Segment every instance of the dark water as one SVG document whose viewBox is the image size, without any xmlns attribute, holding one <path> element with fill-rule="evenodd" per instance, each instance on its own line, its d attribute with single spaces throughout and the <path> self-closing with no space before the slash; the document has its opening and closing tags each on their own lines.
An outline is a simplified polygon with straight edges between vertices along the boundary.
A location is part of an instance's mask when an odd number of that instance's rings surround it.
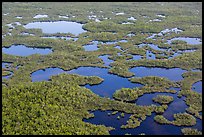
<svg viewBox="0 0 204 137">
<path fill-rule="evenodd" d="M 123 135 L 127 133 L 130 134 L 135 135 L 139 134 L 144 133 L 147 135 L 182 135 L 181 130 L 183 128 L 187 126 L 180 126 L 182 127 L 171 125 L 163 125 L 159 124 L 154 121 L 154 116 L 157 115 L 153 112 L 151 116 L 147 116 L 146 120 L 145 120 L 141 123 L 139 127 L 131 129 L 120 129 L 121 125 L 125 125 L 131 114 L 127 114 L 126 112 L 124 118 L 120 116 L 121 113 L 121 112 L 116 113 L 118 114 L 112 115 L 108 115 L 108 113 L 112 113 L 114 111 L 101 111 L 97 110 L 90 113 L 94 113 L 94 118 L 87 119 L 83 119 L 83 121 L 98 125 L 102 124 L 106 126 L 110 126 L 115 128 L 115 130 L 110 131 L 111 136 L 112 135 Z M 163 114 L 163 116 L 167 119 L 171 121 L 174 120 L 173 115 L 173 114 L 181 112 L 184 113 L 186 108 L 189 107 L 185 104 L 184 99 L 184 97 L 180 98 L 177 97 L 177 92 L 176 94 L 166 93 L 155 93 L 151 94 L 145 94 L 137 99 L 136 104 L 139 105 L 149 105 L 153 104 L 156 105 L 160 105 L 157 103 L 152 102 L 152 98 L 157 96 L 158 95 L 168 95 L 173 96 L 174 100 L 174 101 L 169 104 L 167 109 Z M 193 126 L 192 127 L 192 128 L 196 128 L 201 131 L 202 131 L 202 122 L 201 120 L 196 118 L 197 122 L 197 124 Z M 179 88 L 171 88 L 178 91 L 181 89 Z M 117 119 L 119 115 L 121 119 Z"/>
<path fill-rule="evenodd" d="M 48 34 L 55 33 L 71 33 L 75 35 L 79 35 L 80 33 L 87 32 L 83 29 L 82 28 L 83 24 L 78 23 L 74 22 L 62 21 L 57 21 L 53 22 L 37 22 L 29 23 L 24 26 L 26 29 L 37 28 L 43 29 L 42 30 L 42 32 L 45 33 L 50 33 Z"/>
<path fill-rule="evenodd" d="M 2 48 L 2 52 L 6 54 L 14 55 L 19 56 L 28 56 L 34 54 L 40 54 L 45 55 L 50 53 L 53 51 L 49 48 L 35 48 L 27 47 L 24 45 L 12 45 L 11 47 L 7 48 Z"/>
<path fill-rule="evenodd" d="M 116 90 L 123 88 L 130 88 L 139 87 L 143 86 L 141 84 L 131 83 L 127 78 L 119 77 L 116 75 L 110 74 L 108 73 L 108 69 L 103 68 L 91 67 L 79 67 L 79 68 L 68 71 L 63 71 L 62 69 L 58 68 L 48 68 L 44 70 L 39 70 L 32 73 L 31 76 L 33 82 L 38 81 L 48 80 L 50 77 L 51 76 L 59 74 L 65 72 L 69 74 L 77 74 L 85 76 L 97 76 L 104 79 L 104 80 L 101 84 L 97 85 L 89 86 L 91 85 L 85 85 L 85 87 L 90 89 L 91 90 L 95 93 L 103 97 L 108 97 L 112 98 L 112 95 L 115 91 Z"/>
<path fill-rule="evenodd" d="M 141 67 L 133 67 L 135 68 L 131 68 L 130 71 L 131 72 L 135 73 L 135 76 L 138 77 L 153 76 L 165 77 L 169 79 L 169 80 L 176 81 L 181 80 L 184 78 L 180 75 L 183 75 L 181 74 L 187 71 L 179 68 L 165 69 L 167 68 L 159 68 L 153 67 L 155 68 Z"/>
<path fill-rule="evenodd" d="M 139 127 L 131 129 L 120 129 L 121 125 L 125 125 L 130 116 L 130 114 L 125 113 L 125 117 L 123 118 L 121 117 L 118 121 L 117 116 L 121 115 L 120 114 L 120 112 L 114 115 L 110 115 L 109 117 L 108 113 L 112 113 L 112 111 L 97 111 L 93 112 L 95 117 L 90 119 L 84 119 L 83 121 L 98 125 L 100 125 L 102 124 L 106 126 L 110 126 L 115 128 L 115 130 L 110 131 L 110 134 L 113 135 L 123 135 L 127 133 L 133 135 L 137 135 L 143 133 L 144 133 L 147 135 L 181 135 L 181 127 L 177 127 L 172 125 L 161 125 L 155 122 L 154 123 L 154 119 L 155 113 L 154 113 L 150 116 L 149 116 L 141 123 Z"/>
<path fill-rule="evenodd" d="M 192 90 L 198 92 L 198 93 L 202 93 L 202 81 L 199 81 L 195 83 L 192 85 Z"/>
</svg>

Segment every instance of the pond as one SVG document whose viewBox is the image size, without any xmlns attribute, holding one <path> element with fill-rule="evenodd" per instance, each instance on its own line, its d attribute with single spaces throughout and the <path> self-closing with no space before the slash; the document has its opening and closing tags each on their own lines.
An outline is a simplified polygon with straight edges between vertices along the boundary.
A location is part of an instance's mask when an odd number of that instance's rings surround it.
<svg viewBox="0 0 204 137">
<path fill-rule="evenodd" d="M 167 78 L 172 81 L 178 81 L 183 79 L 182 74 L 187 71 L 179 68 L 173 68 L 169 69 L 165 68 L 153 67 L 155 68 L 145 67 L 133 67 L 135 68 L 131 68 L 130 71 L 131 72 L 135 73 L 135 76 L 138 77 L 152 76 L 156 76 L 163 77 Z"/>
<path fill-rule="evenodd" d="M 2 79 L 9 79 L 13 74 L 13 72 L 9 70 L 12 68 L 12 63 L 10 62 L 2 62 L 2 71 L 3 69 L 8 72 L 9 72 L 9 75 L 3 76 L 2 75 Z M 15 68 L 16 70 L 21 66 L 19 65 L 16 67 Z"/>
<path fill-rule="evenodd" d="M 2 62 L 2 68 L 4 68 L 11 67 L 9 66 L 13 63 L 7 62 Z"/>
<path fill-rule="evenodd" d="M 197 50 L 191 50 L 193 49 L 189 50 L 181 50 L 183 51 L 179 50 L 178 51 L 173 53 L 173 55 L 171 55 L 167 58 L 170 59 L 180 55 L 184 53 L 193 52 Z"/>
<path fill-rule="evenodd" d="M 45 55 L 50 53 L 53 51 L 49 48 L 37 48 L 27 47 L 24 45 L 12 45 L 8 48 L 2 48 L 2 52 L 6 54 L 14 55 L 19 56 L 28 56 L 34 54 L 38 54 Z"/>
<path fill-rule="evenodd" d="M 124 88 L 128 88 L 141 87 L 142 85 L 140 84 L 132 83 L 126 78 L 120 77 L 116 75 L 110 74 L 108 73 L 108 69 L 103 68 L 91 67 L 79 67 L 79 68 L 68 71 L 65 71 L 59 68 L 47 68 L 43 70 L 38 70 L 32 73 L 31 76 L 33 82 L 38 81 L 49 80 L 50 76 L 56 75 L 64 72 L 70 74 L 77 74 L 85 76 L 97 76 L 104 79 L 104 80 L 101 84 L 97 85 L 89 86 L 91 85 L 85 85 L 85 87 L 90 89 L 91 90 L 95 93 L 103 97 L 108 97 L 112 98 L 112 94 L 117 90 L 124 87 Z"/>
<path fill-rule="evenodd" d="M 42 32 L 45 33 L 51 34 L 56 33 L 71 33 L 75 35 L 78 35 L 84 32 L 87 32 L 83 29 L 82 28 L 83 24 L 78 23 L 74 22 L 62 21 L 56 21 L 54 22 L 35 22 L 29 23 L 24 26 L 27 29 L 31 29 L 35 28 L 42 29 Z"/>
<path fill-rule="evenodd" d="M 201 39 L 197 38 L 183 37 L 179 37 L 175 38 L 168 40 L 167 41 L 168 44 L 171 44 L 172 41 L 177 40 L 181 40 L 187 42 L 187 44 L 195 45 L 198 44 L 202 44 L 202 43 Z"/>
<path fill-rule="evenodd" d="M 139 60 L 143 58 L 143 56 L 139 55 L 137 55 L 127 54 L 130 55 L 134 58 L 130 59 L 127 60 Z"/>
<path fill-rule="evenodd" d="M 101 58 L 103 61 L 105 66 L 109 67 L 110 63 L 112 63 L 114 61 L 109 59 L 108 58 L 109 55 L 103 55 L 98 57 Z"/>
<path fill-rule="evenodd" d="M 146 59 L 150 59 L 155 60 L 156 58 L 155 54 L 153 53 L 152 52 L 152 51 L 147 50 L 146 53 Z"/>
<path fill-rule="evenodd" d="M 166 49 L 159 48 L 158 45 L 152 44 L 147 44 L 141 43 L 143 44 L 139 44 L 138 47 L 140 48 L 147 45 L 148 46 L 153 49 L 156 50 L 162 51 L 166 51 Z"/>
<path fill-rule="evenodd" d="M 195 83 L 192 85 L 192 90 L 198 92 L 198 93 L 202 93 L 202 81 L 199 81 Z"/>
<path fill-rule="evenodd" d="M 92 41 L 91 43 L 83 46 L 86 52 L 87 51 L 93 51 L 98 50 L 97 44 L 98 46 L 99 41 Z"/>
</svg>

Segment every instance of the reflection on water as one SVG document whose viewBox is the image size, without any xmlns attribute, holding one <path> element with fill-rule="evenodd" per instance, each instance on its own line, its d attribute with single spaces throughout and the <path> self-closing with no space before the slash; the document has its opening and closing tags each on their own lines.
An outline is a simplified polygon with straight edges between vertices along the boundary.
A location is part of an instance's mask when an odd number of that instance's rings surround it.
<svg viewBox="0 0 204 137">
<path fill-rule="evenodd" d="M 202 81 L 199 81 L 195 83 L 192 85 L 192 90 L 198 92 L 198 93 L 202 93 Z"/>
<path fill-rule="evenodd" d="M 112 98 L 112 94 L 117 90 L 121 88 L 128 88 L 141 87 L 142 85 L 140 84 L 132 83 L 126 78 L 120 77 L 116 75 L 110 74 L 108 73 L 108 69 L 103 68 L 91 67 L 79 67 L 79 68 L 68 71 L 65 71 L 59 68 L 49 68 L 42 70 L 38 70 L 32 73 L 31 76 L 33 82 L 38 81 L 49 80 L 50 77 L 64 72 L 70 74 L 77 74 L 85 76 L 97 76 L 104 79 L 104 80 L 101 84 L 97 85 L 89 86 L 91 85 L 85 85 L 85 87 L 90 89 L 95 93 L 99 95 L 104 97 L 108 97 Z"/>
<path fill-rule="evenodd" d="M 37 48 L 27 47 L 24 45 L 12 45 L 11 47 L 7 48 L 2 48 L 2 52 L 6 54 L 14 55 L 19 56 L 28 56 L 34 54 L 40 54 L 45 55 L 50 53 L 53 51 L 49 48 Z"/>
<path fill-rule="evenodd" d="M 99 56 L 99 58 L 101 58 L 105 64 L 103 65 L 108 66 L 109 66 L 111 62 L 112 64 L 113 60 L 108 59 L 108 56 L 110 55 L 102 55 L 104 56 Z"/>
<path fill-rule="evenodd" d="M 197 38 L 181 37 L 176 37 L 178 38 L 174 38 L 170 40 L 167 40 L 167 43 L 170 44 L 171 44 L 172 41 L 177 40 L 181 40 L 187 42 L 187 44 L 195 45 L 198 44 L 202 44 L 202 43 L 201 39 Z"/>
<path fill-rule="evenodd" d="M 135 76 L 138 77 L 153 76 L 165 77 L 169 79 L 170 80 L 174 81 L 178 81 L 183 79 L 182 74 L 187 71 L 179 68 L 170 68 L 172 69 L 161 68 L 153 67 L 155 68 L 143 67 L 133 67 L 135 68 L 131 68 L 130 71 L 131 72 L 135 73 Z"/>
<path fill-rule="evenodd" d="M 74 22 L 62 21 L 57 21 L 53 22 L 35 22 L 29 23 L 24 26 L 26 29 L 37 28 L 43 29 L 42 30 L 42 32 L 45 33 L 50 33 L 48 34 L 57 33 L 71 33 L 75 35 L 79 35 L 80 33 L 87 32 L 83 29 L 82 28 L 83 24 L 78 23 Z"/>
</svg>

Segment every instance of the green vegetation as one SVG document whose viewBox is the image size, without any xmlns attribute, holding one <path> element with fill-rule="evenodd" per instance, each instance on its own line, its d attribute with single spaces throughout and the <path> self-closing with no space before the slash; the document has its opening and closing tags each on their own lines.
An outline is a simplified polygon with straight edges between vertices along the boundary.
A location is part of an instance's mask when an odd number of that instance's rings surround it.
<svg viewBox="0 0 204 137">
<path fill-rule="evenodd" d="M 118 112 L 119 111 L 115 111 L 110 114 L 114 115 L 118 113 Z"/>
<path fill-rule="evenodd" d="M 126 115 L 122 112 L 120 116 L 123 117 Z"/>
<path fill-rule="evenodd" d="M 130 88 L 122 88 L 114 92 L 113 97 L 114 99 L 122 101 L 131 102 L 135 101 L 136 99 L 144 94 L 148 93 L 163 92 L 172 93 L 176 93 L 176 91 L 174 90 L 168 89 L 171 87 L 179 87 L 179 83 L 177 82 L 172 82 L 166 78 L 162 78 L 153 76 L 149 76 L 147 77 L 139 78 L 135 77 L 129 78 L 130 81 L 134 83 L 139 83 L 144 85 L 143 87 L 137 88 L 137 87 L 132 89 Z M 168 96 L 164 97 L 163 96 L 161 97 L 159 96 L 155 101 L 161 100 L 160 101 L 164 103 L 165 103 L 173 101 L 171 97 Z"/>
<path fill-rule="evenodd" d="M 138 96 L 137 91 L 139 90 L 133 90 L 129 88 L 123 88 L 119 90 L 116 90 L 116 91 L 113 95 L 114 98 L 118 100 L 125 101 L 132 101 L 138 98 Z"/>
<path fill-rule="evenodd" d="M 46 55 L 35 54 L 27 57 L 2 54 L 2 62 L 9 62 L 13 64 L 2 71 L 2 76 L 6 76 L 12 72 L 12 76 L 8 79 L 2 79 L 2 135 L 43 135 L 47 134 L 52 135 L 94 135 L 109 134 L 109 131 L 115 129 L 101 125 L 96 125 L 84 122 L 83 119 L 87 119 L 94 116 L 88 110 L 111 110 L 113 113 L 122 112 L 119 118 L 124 117 L 124 113 L 129 113 L 131 116 L 126 125 L 122 125 L 121 128 L 132 128 L 140 126 L 140 123 L 153 113 L 161 114 L 166 110 L 168 106 L 164 104 L 160 106 L 151 105 L 149 106 L 139 106 L 127 101 L 133 101 L 144 94 L 158 92 L 176 93 L 176 90 L 170 90 L 171 87 L 181 87 L 181 91 L 177 94 L 180 97 L 184 96 L 186 104 L 189 106 L 186 111 L 190 114 L 174 114 L 175 120 L 171 121 L 166 120 L 163 116 L 159 115 L 155 116 L 156 121 L 165 124 L 171 124 L 179 126 L 187 126 L 195 124 L 195 119 L 191 114 L 202 120 L 202 116 L 198 113 L 202 112 L 202 94 L 196 92 L 191 90 L 192 84 L 198 81 L 202 80 L 202 44 L 194 45 L 190 45 L 182 41 L 174 41 L 170 44 L 166 44 L 167 40 L 176 37 L 193 37 L 202 39 L 202 3 L 169 3 L 153 2 L 149 3 L 145 2 L 139 3 L 135 2 L 89 3 L 66 2 L 62 3 L 54 2 L 49 4 L 41 2 L 2 2 L 2 47 L 9 47 L 14 44 L 23 44 L 28 47 L 51 48 L 53 53 Z M 109 73 L 124 77 L 130 77 L 135 75 L 129 69 L 137 66 L 152 67 L 175 68 L 181 68 L 189 71 L 183 74 L 184 79 L 175 83 L 164 78 L 150 76 L 142 78 L 133 77 L 129 79 L 131 82 L 145 85 L 140 88 L 123 88 L 116 91 L 113 96 L 116 100 L 100 97 L 84 87 L 79 87 L 87 84 L 94 85 L 102 83 L 104 79 L 94 76 L 89 77 L 77 75 L 62 74 L 51 77 L 51 80 L 42 82 L 31 82 L 31 74 L 40 69 L 55 67 L 65 70 L 69 70 L 83 66 L 88 66 L 105 68 L 109 68 Z M 88 31 L 76 36 L 70 33 L 66 33 L 44 34 L 41 29 L 27 29 L 22 26 L 32 22 L 37 22 L 39 21 L 72 21 L 85 24 L 82 27 Z M 146 38 L 154 34 L 168 28 L 178 28 L 183 30 L 183 32 L 166 34 L 163 36 L 156 36 L 155 40 Z M 98 50 L 94 51 L 85 51 L 83 46 L 89 44 L 95 40 L 99 40 Z M 105 66 L 103 60 L 97 57 L 102 55 L 108 55 L 114 62 L 110 64 L 110 68 Z M 63 36 L 68 36 L 72 38 L 78 38 L 78 41 L 61 39 L 41 38 L 47 36 L 54 36 L 58 37 Z M 200 131 L 188 128 L 184 128 L 181 133 L 188 134 L 201 134 Z M 187 49 L 196 51 L 182 54 L 173 58 L 167 59 L 177 51 L 182 51 Z M 163 51 L 152 49 L 147 45 L 152 43 L 158 45 L 159 48 L 167 49 L 171 48 L 171 51 Z M 150 60 L 146 59 L 146 49 L 155 54 L 156 60 Z M 115 41 L 126 40 L 128 42 L 119 42 L 115 44 L 104 44 L 103 42 Z M 49 18 L 32 18 L 38 14 L 46 14 Z M 141 55 L 143 59 L 137 60 L 131 60 L 133 55 Z M 97 22 L 87 17 L 93 15 L 102 22 Z M 157 18 L 162 20 L 159 22 L 149 21 Z M 165 18 L 158 17 L 157 14 L 165 14 Z M 200 72 L 192 72 L 191 69 L 200 69 Z M 132 16 L 138 20 L 126 20 Z M 166 103 L 166 97 L 158 99 Z M 146 46 L 139 48 L 139 44 L 146 44 Z M 124 15 L 115 15 L 120 12 L 124 12 Z M 134 24 L 121 24 L 128 21 Z M 127 37 L 131 33 L 135 34 L 135 36 Z M 115 48 L 117 45 L 121 47 L 122 50 Z M 11 23 L 15 28 L 6 25 Z M 59 16 L 68 16 L 68 18 L 61 18 Z M 23 25 L 18 25 L 13 22 L 18 22 Z M 25 36 L 21 33 L 29 33 Z M 15 17 L 22 16 L 22 19 Z M 20 65 L 18 69 L 15 68 Z"/>
<path fill-rule="evenodd" d="M 197 130 L 198 129 L 190 128 L 185 128 L 181 129 L 181 130 L 184 135 L 202 135 L 202 132 Z"/>
<path fill-rule="evenodd" d="M 144 77 L 140 78 L 136 77 L 129 78 L 130 81 L 134 83 L 138 83 L 142 84 L 146 86 L 153 87 L 159 87 L 169 89 L 167 88 L 174 87 L 179 87 L 178 83 L 170 81 L 169 79 L 160 77 L 152 76 L 146 76 L 148 77 Z"/>
<path fill-rule="evenodd" d="M 161 104 L 168 104 L 172 102 L 173 101 L 173 97 L 172 96 L 158 95 L 154 98 L 153 97 L 153 101 Z"/>
<path fill-rule="evenodd" d="M 176 91 L 174 90 L 170 90 L 158 87 L 153 87 L 146 86 L 138 88 L 137 87 L 132 89 L 130 88 L 121 88 L 120 90 L 116 90 L 113 95 L 113 98 L 117 100 L 129 102 L 131 102 L 137 99 L 138 97 L 143 95 L 144 94 L 148 93 L 163 92 L 172 93 L 176 93 Z"/>
<path fill-rule="evenodd" d="M 137 60 L 133 60 L 123 61 L 125 60 L 117 61 L 111 63 L 112 68 L 108 71 L 111 73 L 121 76 L 125 77 L 129 77 L 134 76 L 134 73 L 129 72 L 129 70 L 130 68 L 142 66 L 147 67 L 155 67 L 174 68 L 179 68 L 188 70 L 195 69 L 202 69 L 202 52 L 200 51 L 194 51 L 196 52 L 188 53 L 183 53 L 182 55 L 174 57 L 175 58 L 169 59 L 161 59 L 151 60 L 145 59 Z"/>
<path fill-rule="evenodd" d="M 181 82 L 181 90 L 178 94 L 179 97 L 185 96 L 186 97 L 185 100 L 186 104 L 190 107 L 186 109 L 186 111 L 196 116 L 197 118 L 202 119 L 202 115 L 199 114 L 199 112 L 202 112 L 202 94 L 198 93 L 199 92 L 193 91 L 191 90 L 192 84 L 193 84 L 198 81 L 202 80 L 202 72 L 187 72 L 182 75 L 184 78 Z"/>
<path fill-rule="evenodd" d="M 78 86 L 78 84 L 85 84 L 86 78 L 88 77 L 78 76 L 74 77 L 74 75 L 62 74 L 60 75 L 52 77 L 51 81 L 47 82 L 39 82 L 23 84 L 17 84 L 11 87 L 7 87 L 3 86 L 2 96 L 4 99 L 2 103 L 3 112 L 2 117 L 4 120 L 2 124 L 3 130 L 2 128 L 3 134 L 108 134 L 108 131 L 113 128 L 107 128 L 104 126 L 97 126 L 83 122 L 82 119 L 92 117 L 88 112 L 88 110 L 116 110 L 115 112 L 119 111 L 119 110 L 124 112 L 142 115 L 149 115 L 153 111 L 152 107 L 142 107 L 131 104 L 99 97 L 99 96 L 94 94 L 89 90 L 85 88 Z M 82 82 L 77 82 L 80 77 L 85 80 Z"/>
<path fill-rule="evenodd" d="M 7 76 L 11 74 L 11 72 L 10 71 L 2 70 L 2 76 Z"/>
<path fill-rule="evenodd" d="M 174 119 L 176 120 L 171 121 L 167 120 L 163 115 L 156 115 L 154 118 L 155 121 L 161 124 L 170 124 L 178 126 L 192 126 L 196 124 L 196 119 L 191 115 L 187 113 L 177 113 L 179 114 L 174 114 Z"/>
</svg>

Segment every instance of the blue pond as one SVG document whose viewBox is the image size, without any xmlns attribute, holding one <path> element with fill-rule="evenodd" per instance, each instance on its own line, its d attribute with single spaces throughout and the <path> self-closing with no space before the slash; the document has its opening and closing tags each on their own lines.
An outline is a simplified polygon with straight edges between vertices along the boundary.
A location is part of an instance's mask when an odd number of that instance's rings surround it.
<svg viewBox="0 0 204 137">
<path fill-rule="evenodd" d="M 133 56 L 133 60 L 138 60 L 142 59 L 142 56 L 140 55 L 131 55 Z"/>
<path fill-rule="evenodd" d="M 156 58 L 155 54 L 148 50 L 146 52 L 146 59 L 148 59 L 155 60 Z"/>
<path fill-rule="evenodd" d="M 8 62 L 2 62 L 2 68 L 5 68 L 10 66 L 12 64 Z"/>
<path fill-rule="evenodd" d="M 108 56 L 110 55 L 102 55 L 104 56 L 99 56 L 99 59 L 100 57 L 103 61 L 105 66 L 109 66 L 111 62 L 112 64 L 113 60 L 108 59 Z"/>
<path fill-rule="evenodd" d="M 131 72 L 135 73 L 135 76 L 138 77 L 153 76 L 165 77 L 169 79 L 169 80 L 176 81 L 182 80 L 184 78 L 180 75 L 183 75 L 181 74 L 187 71 L 185 70 L 183 70 L 179 68 L 165 69 L 167 68 L 156 68 L 140 67 L 133 67 L 135 68 L 131 68 L 130 71 Z"/>
<path fill-rule="evenodd" d="M 42 32 L 45 33 L 71 33 L 75 35 L 79 35 L 80 33 L 87 32 L 83 29 L 82 28 L 83 24 L 78 23 L 74 22 L 62 21 L 56 21 L 54 22 L 35 22 L 29 23 L 24 26 L 26 29 L 37 28 L 43 29 L 42 30 Z"/>
<path fill-rule="evenodd" d="M 65 71 L 59 68 L 48 68 L 44 70 L 39 70 L 32 73 L 31 76 L 33 82 L 38 81 L 49 80 L 50 76 L 56 75 L 61 73 L 65 72 L 69 74 L 77 74 L 85 76 L 97 76 L 103 78 L 104 80 L 101 84 L 97 85 L 89 86 L 91 85 L 85 85 L 85 87 L 90 89 L 91 90 L 95 93 L 103 97 L 108 97 L 112 98 L 112 94 L 117 90 L 121 88 L 130 88 L 139 87 L 143 86 L 141 84 L 131 83 L 127 78 L 119 77 L 115 75 L 111 74 L 108 73 L 108 69 L 103 68 L 89 67 L 79 67 L 79 68 L 68 71 Z"/>
<path fill-rule="evenodd" d="M 188 45 L 189 44 L 194 45 L 198 44 L 202 44 L 202 43 L 201 39 L 197 38 L 181 37 L 176 37 L 178 38 L 174 38 L 170 40 L 167 40 L 167 43 L 170 44 L 171 44 L 171 42 L 175 40 L 179 40 L 186 41 Z"/>
<path fill-rule="evenodd" d="M 10 68 L 10 65 L 13 63 L 6 62 L 2 62 L 2 68 L 7 69 L 5 68 Z M 2 79 L 9 79 L 13 74 L 13 72 L 10 72 L 10 74 L 6 76 L 2 76 Z"/>
<path fill-rule="evenodd" d="M 199 81 L 195 83 L 192 85 L 192 90 L 198 92 L 198 93 L 202 93 L 202 81 Z"/>
<path fill-rule="evenodd" d="M 99 42 L 97 41 L 92 41 L 91 43 L 83 46 L 86 52 L 87 51 L 94 51 L 98 49 L 97 45 L 98 45 Z"/>
<path fill-rule="evenodd" d="M 147 45 L 153 49 L 156 50 L 165 51 L 165 49 L 159 48 L 158 45 L 152 44 L 145 44 L 143 43 L 138 45 L 139 47 L 140 48 L 146 45 Z"/>
<path fill-rule="evenodd" d="M 34 54 L 38 54 L 45 55 L 50 53 L 53 51 L 49 48 L 35 48 L 27 47 L 24 45 L 12 45 L 11 47 L 7 48 L 2 48 L 2 52 L 6 54 L 14 55 L 19 56 L 28 56 Z"/>
</svg>

